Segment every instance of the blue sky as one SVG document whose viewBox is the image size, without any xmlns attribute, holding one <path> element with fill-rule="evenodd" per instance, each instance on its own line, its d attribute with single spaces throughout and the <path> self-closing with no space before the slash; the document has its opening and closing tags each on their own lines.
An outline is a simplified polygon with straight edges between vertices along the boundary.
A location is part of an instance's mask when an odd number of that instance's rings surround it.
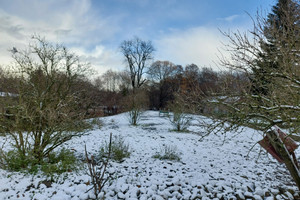
<svg viewBox="0 0 300 200">
<path fill-rule="evenodd" d="M 193 63 L 201 67 L 206 66 L 216 68 L 215 62 L 217 58 L 218 50 L 222 48 L 221 41 L 225 40 L 219 30 L 238 30 L 245 31 L 252 28 L 251 20 L 247 13 L 254 16 L 258 8 L 267 13 L 276 2 L 275 0 L 0 0 L 0 64 L 7 64 L 11 62 L 9 49 L 13 47 L 20 49 L 26 48 L 32 34 L 38 34 L 53 42 L 65 44 L 69 49 L 78 54 L 83 61 L 88 61 L 100 74 L 108 69 L 117 70 L 122 70 L 126 68 L 118 48 L 122 41 L 137 36 L 144 40 L 151 40 L 156 50 L 154 56 L 154 60 L 168 60 L 176 64 L 185 65 Z"/>
</svg>

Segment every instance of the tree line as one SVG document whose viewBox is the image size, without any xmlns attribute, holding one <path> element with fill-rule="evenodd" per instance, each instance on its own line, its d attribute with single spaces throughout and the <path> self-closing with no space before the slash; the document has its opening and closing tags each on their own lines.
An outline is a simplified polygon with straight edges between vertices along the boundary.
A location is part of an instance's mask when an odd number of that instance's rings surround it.
<svg viewBox="0 0 300 200">
<path fill-rule="evenodd" d="M 223 71 L 215 71 L 212 69 L 207 67 L 199 68 L 196 64 L 187 65 L 185 68 L 180 65 L 176 65 L 169 61 L 155 61 L 146 69 L 144 83 L 140 86 L 146 93 L 149 102 L 145 104 L 145 108 L 155 110 L 168 109 L 168 103 L 174 100 L 175 93 L 188 93 L 192 91 L 196 88 L 201 90 L 202 95 L 208 95 L 212 92 L 217 92 L 222 87 L 219 85 L 227 79 L 235 80 L 243 79 L 243 74 Z M 133 88 L 131 82 L 130 73 L 127 71 L 117 71 L 109 70 L 95 79 L 94 84 L 102 93 L 106 93 L 110 97 L 104 105 L 117 105 L 116 100 L 126 96 Z M 232 83 L 232 88 L 235 89 L 239 86 L 236 84 Z"/>
</svg>

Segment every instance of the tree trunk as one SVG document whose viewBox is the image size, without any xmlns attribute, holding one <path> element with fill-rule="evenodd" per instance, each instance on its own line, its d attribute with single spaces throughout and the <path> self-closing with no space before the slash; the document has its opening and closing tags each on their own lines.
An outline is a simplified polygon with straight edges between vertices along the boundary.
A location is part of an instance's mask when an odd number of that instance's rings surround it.
<svg viewBox="0 0 300 200">
<path fill-rule="evenodd" d="M 281 157 L 287 168 L 294 180 L 300 191 L 300 173 L 298 167 L 297 169 L 296 161 L 297 163 L 296 159 L 294 163 L 294 161 L 292 157 L 286 148 L 284 144 L 280 138 L 278 133 L 276 131 L 272 130 L 268 132 L 267 131 L 267 136 L 269 139 L 272 145 L 276 151 Z"/>
</svg>

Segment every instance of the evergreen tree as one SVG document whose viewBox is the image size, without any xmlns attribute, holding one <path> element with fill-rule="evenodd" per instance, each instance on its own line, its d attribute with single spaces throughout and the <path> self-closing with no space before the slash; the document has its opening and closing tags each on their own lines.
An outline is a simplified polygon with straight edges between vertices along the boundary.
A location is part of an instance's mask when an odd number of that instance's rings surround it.
<svg viewBox="0 0 300 200">
<path fill-rule="evenodd" d="M 260 46 L 261 50 L 256 61 L 256 65 L 252 68 L 253 74 L 251 78 L 252 85 L 251 86 L 251 90 L 253 94 L 269 95 L 269 87 L 272 83 L 271 78 L 267 75 L 275 71 L 286 70 L 286 63 L 283 62 L 282 56 L 285 56 L 280 52 L 287 52 L 282 48 L 286 48 L 293 49 L 290 45 L 296 45 L 289 41 L 298 41 L 294 39 L 299 37 L 299 25 L 300 27 L 299 12 L 300 14 L 299 4 L 292 0 L 279 0 L 275 6 L 273 6 L 271 13 L 268 15 L 263 27 L 263 32 L 265 39 L 260 41 Z"/>
</svg>

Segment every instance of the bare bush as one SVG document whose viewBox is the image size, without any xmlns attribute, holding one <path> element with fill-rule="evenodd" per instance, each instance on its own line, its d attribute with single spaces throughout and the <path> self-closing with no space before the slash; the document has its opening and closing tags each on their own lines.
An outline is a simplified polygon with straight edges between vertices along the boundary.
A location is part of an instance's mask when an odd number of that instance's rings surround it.
<svg viewBox="0 0 300 200">
<path fill-rule="evenodd" d="M 108 151 L 105 159 L 100 159 L 98 162 L 93 155 L 89 157 L 85 145 L 85 157 L 87 162 L 88 168 L 88 173 L 91 179 L 92 188 L 89 190 L 93 189 L 94 193 L 96 199 L 98 199 L 101 192 L 102 192 L 103 188 L 108 181 L 112 179 L 112 175 L 107 172 L 108 165 L 111 158 L 112 146 L 112 134 L 110 134 L 110 137 L 108 147 Z"/>
<path fill-rule="evenodd" d="M 137 90 L 136 90 L 131 94 L 125 98 L 124 98 L 123 102 L 124 102 L 123 104 L 126 110 L 128 110 L 128 116 L 129 122 L 130 124 L 135 126 L 139 124 L 138 123 L 142 114 L 147 106 L 148 104 L 148 99 L 145 91 L 141 89 Z"/>
<path fill-rule="evenodd" d="M 187 110 L 184 105 L 180 100 L 181 99 L 178 95 L 174 102 L 169 105 L 170 110 L 174 113 L 173 114 L 169 116 L 170 121 L 175 131 L 179 131 L 179 132 L 183 131 L 187 131 L 187 129 L 190 125 L 192 118 L 187 112 Z"/>
</svg>

